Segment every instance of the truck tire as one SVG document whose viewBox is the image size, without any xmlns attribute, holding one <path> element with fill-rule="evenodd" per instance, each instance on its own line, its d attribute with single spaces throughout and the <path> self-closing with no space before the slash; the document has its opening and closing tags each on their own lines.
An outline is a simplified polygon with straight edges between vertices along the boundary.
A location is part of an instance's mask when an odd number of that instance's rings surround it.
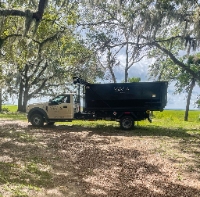
<svg viewBox="0 0 200 197">
<path fill-rule="evenodd" d="M 33 114 L 31 117 L 31 124 L 34 126 L 43 126 L 44 124 L 44 117 L 43 119 L 42 115 L 38 114 Z"/>
<path fill-rule="evenodd" d="M 129 130 L 133 128 L 134 126 L 134 121 L 132 117 L 130 116 L 123 116 L 120 120 L 120 127 L 124 130 Z"/>
</svg>

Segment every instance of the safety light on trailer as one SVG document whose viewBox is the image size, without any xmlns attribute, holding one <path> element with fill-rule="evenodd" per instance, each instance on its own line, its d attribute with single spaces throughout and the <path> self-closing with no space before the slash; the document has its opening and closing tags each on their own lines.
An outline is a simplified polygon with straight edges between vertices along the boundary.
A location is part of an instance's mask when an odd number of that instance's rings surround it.
<svg viewBox="0 0 200 197">
<path fill-rule="evenodd" d="M 152 94 L 152 97 L 155 98 L 156 96 L 156 94 Z"/>
<path fill-rule="evenodd" d="M 116 116 L 117 114 L 117 112 L 113 112 L 113 115 Z"/>
</svg>

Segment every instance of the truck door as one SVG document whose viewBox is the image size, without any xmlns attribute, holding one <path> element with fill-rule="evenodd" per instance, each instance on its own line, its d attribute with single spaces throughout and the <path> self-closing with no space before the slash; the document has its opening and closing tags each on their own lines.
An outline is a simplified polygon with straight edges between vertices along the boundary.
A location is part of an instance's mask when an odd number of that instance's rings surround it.
<svg viewBox="0 0 200 197">
<path fill-rule="evenodd" d="M 61 98 L 60 98 L 58 102 L 53 105 L 51 103 L 48 107 L 48 115 L 49 119 L 73 119 L 73 114 L 74 116 L 73 109 L 73 103 L 70 102 L 71 98 L 70 100 L 70 95 L 66 95 Z"/>
<path fill-rule="evenodd" d="M 67 95 L 64 99 L 63 101 L 60 105 L 60 115 L 62 119 L 73 119 L 74 114 L 73 103 L 71 99 L 71 96 L 73 95 Z"/>
</svg>

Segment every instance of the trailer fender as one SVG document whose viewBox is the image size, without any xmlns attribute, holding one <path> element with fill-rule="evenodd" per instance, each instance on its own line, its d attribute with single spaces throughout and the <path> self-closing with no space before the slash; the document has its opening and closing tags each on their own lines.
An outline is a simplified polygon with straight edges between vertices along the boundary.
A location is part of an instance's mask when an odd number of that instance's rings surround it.
<svg viewBox="0 0 200 197">
<path fill-rule="evenodd" d="M 123 116 L 131 116 L 133 119 L 137 119 L 137 117 L 135 113 L 133 112 L 125 112 L 121 113 L 118 117 L 121 119 Z"/>
</svg>

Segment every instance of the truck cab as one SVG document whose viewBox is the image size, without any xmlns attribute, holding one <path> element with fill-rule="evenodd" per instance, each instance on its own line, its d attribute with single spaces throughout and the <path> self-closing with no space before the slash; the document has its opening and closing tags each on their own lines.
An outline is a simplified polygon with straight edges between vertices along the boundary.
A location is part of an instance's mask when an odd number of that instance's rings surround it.
<svg viewBox="0 0 200 197">
<path fill-rule="evenodd" d="M 73 94 L 60 94 L 54 98 L 49 100 L 49 102 L 33 104 L 30 104 L 27 106 L 28 120 L 32 125 L 37 126 L 43 126 L 44 122 L 45 122 L 50 125 L 54 124 L 56 122 L 61 121 L 68 121 L 73 119 L 74 117 L 74 113 L 76 113 L 78 109 L 78 105 L 76 102 L 75 95 Z"/>
</svg>

